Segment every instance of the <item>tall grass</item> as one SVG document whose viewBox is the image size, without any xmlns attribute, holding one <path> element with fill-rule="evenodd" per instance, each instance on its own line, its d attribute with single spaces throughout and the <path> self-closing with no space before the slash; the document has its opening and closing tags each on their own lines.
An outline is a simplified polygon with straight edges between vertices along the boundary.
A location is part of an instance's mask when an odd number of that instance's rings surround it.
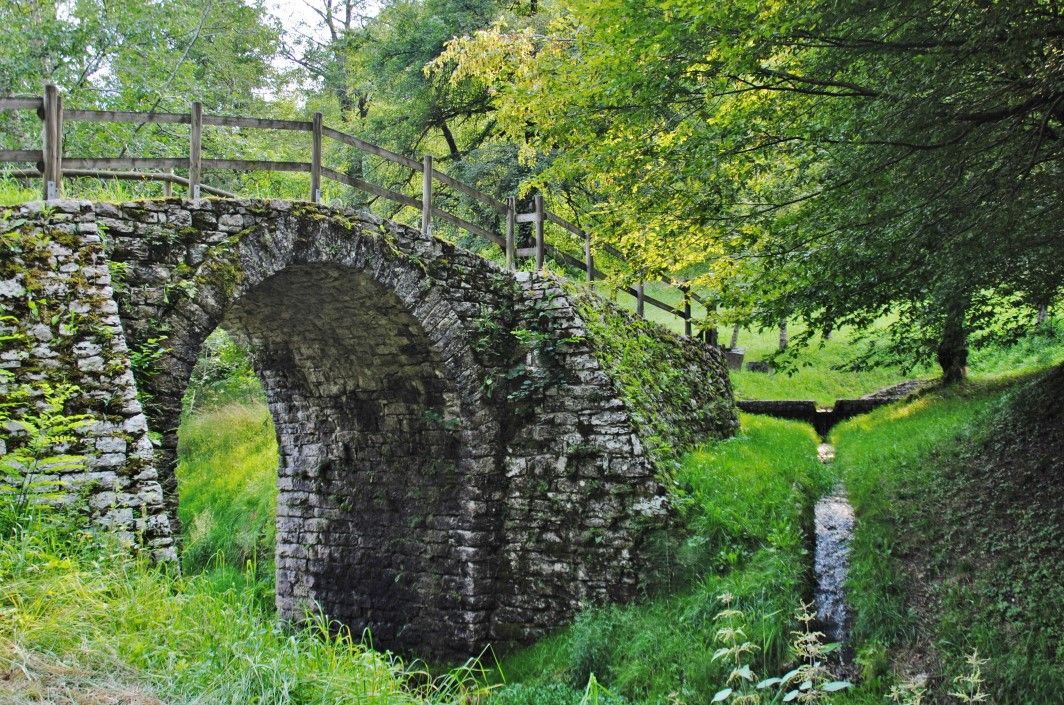
<svg viewBox="0 0 1064 705">
<path fill-rule="evenodd" d="M 728 667 L 712 659 L 720 594 L 728 592 L 736 597 L 735 607 L 755 616 L 749 637 L 760 647 L 753 666 L 761 674 L 773 673 L 785 659 L 793 611 L 805 589 L 807 576 L 803 529 L 811 499 L 830 484 L 830 478 L 816 460 L 817 438 L 810 428 L 793 422 L 743 415 L 741 435 L 688 454 L 676 476 L 676 496 L 691 534 L 675 560 L 687 581 L 676 593 L 656 597 L 637 605 L 601 607 L 584 612 L 574 625 L 543 641 L 502 658 L 499 676 L 510 684 L 495 697 L 501 702 L 578 702 L 573 699 L 592 675 L 612 692 L 637 703 L 706 702 L 723 686 Z"/>
<path fill-rule="evenodd" d="M 278 452 L 272 419 L 265 404 L 229 403 L 185 418 L 179 430 L 179 461 L 177 471 L 180 501 L 179 514 L 184 532 L 182 558 L 184 570 L 198 573 L 208 567 L 226 566 L 240 570 L 249 565 L 264 577 L 271 577 L 275 534 Z"/>
<path fill-rule="evenodd" d="M 894 555 L 898 538 L 895 529 L 904 511 L 898 500 L 918 501 L 933 480 L 938 469 L 928 458 L 933 452 L 961 438 L 992 403 L 1004 393 L 1000 384 L 988 385 L 969 384 L 961 388 L 923 397 L 907 404 L 885 407 L 841 424 L 831 433 L 831 440 L 836 447 L 836 464 L 842 475 L 850 498 L 858 513 L 857 527 L 853 539 L 849 580 L 851 605 L 854 614 L 853 635 L 858 642 L 875 641 L 886 643 L 908 640 L 915 636 L 915 616 L 909 609 L 902 575 L 887 568 L 884 558 Z"/>
<path fill-rule="evenodd" d="M 1064 375 L 1058 370 L 1054 387 L 1043 377 L 1008 375 L 970 383 L 848 421 L 833 432 L 839 466 L 858 516 L 852 547 L 849 597 L 855 616 L 853 635 L 866 676 L 865 692 L 883 691 L 890 683 L 890 661 L 900 670 L 918 668 L 932 673 L 932 686 L 939 697 L 948 689 L 950 678 L 965 671 L 964 656 L 973 649 L 989 659 L 986 689 L 998 703 L 1056 703 L 1064 689 L 1064 619 L 1060 614 L 1064 591 L 1059 578 L 1063 569 L 1064 513 L 1060 508 L 1064 493 L 1059 486 L 1039 484 L 1059 478 L 1060 404 Z"/>
<path fill-rule="evenodd" d="M 129 557 L 123 549 L 105 544 L 85 545 L 52 542 L 47 524 L 39 524 L 0 541 L 0 672 L 21 676 L 0 680 L 0 700 L 38 701 L 58 679 L 72 702 L 107 702 L 100 693 L 112 688 L 116 680 L 140 693 L 149 693 L 170 703 L 196 703 L 292 705 L 441 702 L 476 702 L 485 692 L 474 671 L 462 669 L 434 680 L 416 666 L 375 651 L 318 620 L 305 628 L 285 629 L 244 593 L 248 586 L 237 582 L 222 590 L 207 576 L 179 577 L 172 572 Z"/>
</svg>

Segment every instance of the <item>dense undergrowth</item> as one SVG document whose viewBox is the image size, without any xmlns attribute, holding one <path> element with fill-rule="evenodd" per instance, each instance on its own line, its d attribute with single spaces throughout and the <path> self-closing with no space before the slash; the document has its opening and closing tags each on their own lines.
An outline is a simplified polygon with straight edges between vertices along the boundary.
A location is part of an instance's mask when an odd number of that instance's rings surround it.
<svg viewBox="0 0 1064 705">
<path fill-rule="evenodd" d="M 834 431 L 838 463 L 858 515 L 852 555 L 851 600 L 855 615 L 854 634 L 867 702 L 882 702 L 882 693 L 897 680 L 917 680 L 926 673 L 928 693 L 944 703 L 957 685 L 954 679 L 974 670 L 966 658 L 977 651 L 989 703 L 1059 703 L 1064 683 L 1064 520 L 1064 367 L 1053 372 L 974 383 L 852 420 Z"/>
</svg>

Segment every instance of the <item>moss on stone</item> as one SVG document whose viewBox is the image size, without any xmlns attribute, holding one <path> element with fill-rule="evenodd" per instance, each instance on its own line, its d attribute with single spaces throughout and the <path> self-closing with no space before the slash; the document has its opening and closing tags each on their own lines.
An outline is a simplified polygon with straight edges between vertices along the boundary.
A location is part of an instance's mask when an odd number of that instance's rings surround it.
<svg viewBox="0 0 1064 705">
<path fill-rule="evenodd" d="M 697 341 L 678 337 L 660 326 L 633 315 L 582 286 L 566 283 L 565 289 L 584 321 L 592 350 L 607 373 L 615 382 L 631 414 L 642 431 L 643 440 L 653 454 L 660 457 L 671 456 L 692 445 L 704 441 L 708 436 L 727 437 L 737 429 L 737 415 L 726 369 L 720 353 Z"/>
</svg>

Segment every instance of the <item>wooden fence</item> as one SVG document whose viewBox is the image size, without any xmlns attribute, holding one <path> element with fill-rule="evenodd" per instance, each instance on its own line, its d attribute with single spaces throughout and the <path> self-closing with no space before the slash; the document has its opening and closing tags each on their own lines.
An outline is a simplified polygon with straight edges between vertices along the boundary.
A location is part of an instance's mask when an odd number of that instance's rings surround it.
<svg viewBox="0 0 1064 705">
<path fill-rule="evenodd" d="M 595 266 L 591 235 L 546 208 L 542 194 L 534 195 L 532 212 L 519 213 L 514 195 L 503 201 L 482 192 L 434 168 L 432 157 L 427 155 L 419 161 L 326 126 L 319 112 L 309 121 L 272 119 L 204 114 L 201 103 L 194 102 L 189 113 L 121 111 L 64 108 L 62 97 L 54 85 L 47 85 L 43 97 L 0 97 L 0 111 L 35 111 L 42 123 L 42 149 L 0 150 L 0 162 L 33 164 L 34 168 L 11 170 L 9 175 L 42 179 L 42 196 L 46 201 L 61 197 L 63 179 L 83 177 L 163 182 L 165 195 L 171 195 L 174 183 L 186 188 L 190 198 L 199 198 L 204 193 L 233 198 L 233 193 L 202 183 L 204 170 L 302 172 L 310 175 L 309 197 L 312 202 L 320 202 L 322 177 L 404 206 L 421 210 L 421 232 L 431 234 L 434 220 L 445 222 L 497 244 L 505 253 L 507 268 L 514 268 L 518 258 L 534 257 L 537 268 L 543 268 L 546 257 L 584 271 L 588 282 L 605 279 L 607 275 Z M 156 158 L 138 157 L 76 157 L 63 155 L 64 124 L 68 122 L 187 124 L 190 128 L 188 156 Z M 310 162 L 203 158 L 202 151 L 203 126 L 310 132 L 311 138 Z M 327 138 L 422 174 L 422 193 L 419 199 L 327 167 L 322 160 L 323 139 Z M 437 183 L 464 195 L 504 216 L 506 227 L 503 235 L 434 206 L 433 192 Z M 678 286 L 685 304 L 679 309 L 646 293 L 643 280 L 634 287 L 622 286 L 618 290 L 633 297 L 637 313 L 642 317 L 648 304 L 683 320 L 686 335 L 692 335 L 692 300 L 708 308 L 707 303 L 688 287 Z M 583 243 L 584 261 L 545 242 L 544 227 L 548 221 Z M 532 247 L 516 247 L 521 224 L 531 224 L 534 234 Z M 600 251 L 624 263 L 624 255 L 606 244 Z M 187 170 L 188 178 L 175 175 L 174 169 Z"/>
</svg>

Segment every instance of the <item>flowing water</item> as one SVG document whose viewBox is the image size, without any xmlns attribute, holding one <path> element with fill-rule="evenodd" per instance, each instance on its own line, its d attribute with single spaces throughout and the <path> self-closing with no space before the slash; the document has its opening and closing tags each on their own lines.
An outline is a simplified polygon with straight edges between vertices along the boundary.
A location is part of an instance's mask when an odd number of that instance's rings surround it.
<svg viewBox="0 0 1064 705">
<path fill-rule="evenodd" d="M 849 613 L 845 598 L 845 582 L 848 571 L 849 546 L 854 529 L 854 511 L 840 485 L 833 493 L 820 499 L 814 507 L 815 535 L 814 568 L 816 582 L 814 598 L 818 621 L 829 641 L 846 643 L 849 624 Z M 821 462 L 831 462 L 834 458 L 834 449 L 829 443 L 820 444 L 818 452 Z"/>
</svg>

